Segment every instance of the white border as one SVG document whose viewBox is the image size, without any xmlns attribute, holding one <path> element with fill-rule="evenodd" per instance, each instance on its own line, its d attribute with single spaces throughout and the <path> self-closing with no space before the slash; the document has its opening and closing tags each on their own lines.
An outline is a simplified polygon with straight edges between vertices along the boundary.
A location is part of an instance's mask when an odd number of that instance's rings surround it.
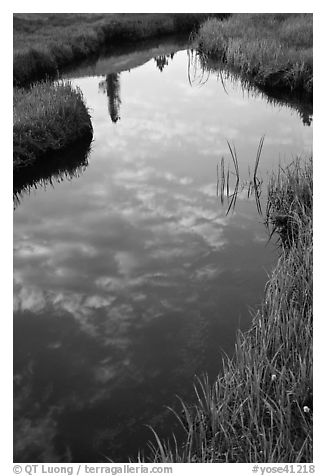
<svg viewBox="0 0 326 476">
<path fill-rule="evenodd" d="M 325 37 L 326 23 L 324 3 L 315 1 L 306 2 L 302 1 L 291 2 L 275 1 L 268 3 L 253 1 L 241 2 L 229 1 L 219 5 L 217 2 L 201 0 L 198 4 L 167 0 L 163 2 L 138 1 L 134 2 L 127 1 L 111 2 L 98 1 L 86 2 L 58 1 L 46 4 L 42 1 L 25 1 L 12 1 L 10 5 L 1 5 L 1 32 L 2 62 L 1 86 L 2 108 L 2 140 L 6 141 L 2 153 L 2 163 L 4 167 L 1 186 L 1 202 L 3 222 L 1 256 L 2 269 L 1 296 L 2 307 L 1 324 L 1 388 L 2 392 L 1 407 L 1 453 L 0 468 L 4 475 L 12 474 L 12 254 L 12 120 L 12 12 L 19 12 L 136 12 L 210 12 L 219 11 L 224 12 L 314 12 L 314 20 L 314 117 L 314 259 L 314 422 L 314 462 L 316 466 L 316 475 L 323 475 L 326 469 L 323 444 L 325 429 L 325 421 L 323 406 L 326 398 L 324 382 L 325 378 L 324 357 L 325 321 L 326 317 L 323 282 L 322 278 L 325 267 L 325 238 L 324 232 L 325 212 L 323 191 L 326 174 L 326 155 L 321 150 L 325 126 L 325 65 Z M 197 474 L 202 472 L 206 474 L 251 474 L 252 465 L 240 464 L 235 465 L 225 464 L 218 468 L 214 465 L 179 465 L 175 465 L 174 474 Z"/>
</svg>

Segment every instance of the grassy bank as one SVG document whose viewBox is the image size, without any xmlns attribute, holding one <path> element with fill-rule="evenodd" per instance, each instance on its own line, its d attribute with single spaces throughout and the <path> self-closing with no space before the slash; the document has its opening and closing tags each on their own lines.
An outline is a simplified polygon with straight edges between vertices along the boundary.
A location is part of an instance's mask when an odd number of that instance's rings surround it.
<svg viewBox="0 0 326 476">
<path fill-rule="evenodd" d="M 197 27 L 208 15 L 204 14 L 86 14 L 14 14 L 13 20 L 14 30 L 14 58 L 13 71 L 14 85 L 23 86 L 31 82 L 48 76 L 53 77 L 63 67 L 77 60 L 81 60 L 97 52 L 104 45 L 112 45 L 126 41 L 133 41 L 168 34 L 190 31 Z"/>
<path fill-rule="evenodd" d="M 265 89 L 283 89 L 300 92 L 312 95 L 313 81 L 313 19 L 312 14 L 234 14 L 224 21 L 214 18 L 209 19 L 202 24 L 197 35 L 197 40 L 200 49 L 203 53 L 220 61 L 226 66 L 239 72 L 244 80 L 249 80 Z"/>
<path fill-rule="evenodd" d="M 90 142 L 92 137 L 92 127 L 89 114 L 80 91 L 72 88 L 70 84 L 42 82 L 36 84 L 28 90 L 20 89 L 14 89 L 13 162 L 15 171 L 20 168 L 33 165 L 48 154 L 64 149 L 81 138 L 86 139 Z"/>
<path fill-rule="evenodd" d="M 312 462 L 312 454 L 312 160 L 307 164 L 296 162 L 272 178 L 269 185 L 267 219 L 271 227 L 279 233 L 281 256 L 266 288 L 264 302 L 254 318 L 251 329 L 245 333 L 239 333 L 233 358 L 225 362 L 223 371 L 214 384 L 210 385 L 207 380 L 199 380 L 196 384 L 196 404 L 190 405 L 181 402 L 181 409 L 177 416 L 185 432 L 185 444 L 163 443 L 156 434 L 151 461 L 160 462 Z"/>
</svg>

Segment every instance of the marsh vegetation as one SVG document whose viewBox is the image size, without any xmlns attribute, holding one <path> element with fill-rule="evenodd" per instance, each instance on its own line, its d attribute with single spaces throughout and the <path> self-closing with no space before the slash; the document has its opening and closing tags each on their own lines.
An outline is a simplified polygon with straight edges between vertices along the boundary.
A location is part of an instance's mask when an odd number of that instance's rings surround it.
<svg viewBox="0 0 326 476">
<path fill-rule="evenodd" d="M 292 91 L 297 91 L 312 95 L 313 81 L 313 56 L 312 52 L 313 42 L 313 19 L 312 14 L 234 14 L 225 20 L 209 19 L 201 25 L 196 40 L 202 52 L 221 61 L 228 68 L 233 68 L 240 73 L 244 80 L 250 81 L 267 90 L 280 89 L 286 89 Z"/>
</svg>

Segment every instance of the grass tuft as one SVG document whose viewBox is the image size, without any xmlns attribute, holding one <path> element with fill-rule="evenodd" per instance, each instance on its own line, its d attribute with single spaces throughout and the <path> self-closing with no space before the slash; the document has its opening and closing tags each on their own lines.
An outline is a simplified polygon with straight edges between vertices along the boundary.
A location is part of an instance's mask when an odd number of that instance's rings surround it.
<svg viewBox="0 0 326 476">
<path fill-rule="evenodd" d="M 30 166 L 46 154 L 63 149 L 82 138 L 91 140 L 93 132 L 89 113 L 84 103 L 81 91 L 77 88 L 72 88 L 70 83 L 59 82 L 55 84 L 48 82 L 34 84 L 29 90 L 15 89 L 14 94 L 14 106 L 13 147 L 14 171 L 21 167 Z"/>
</svg>

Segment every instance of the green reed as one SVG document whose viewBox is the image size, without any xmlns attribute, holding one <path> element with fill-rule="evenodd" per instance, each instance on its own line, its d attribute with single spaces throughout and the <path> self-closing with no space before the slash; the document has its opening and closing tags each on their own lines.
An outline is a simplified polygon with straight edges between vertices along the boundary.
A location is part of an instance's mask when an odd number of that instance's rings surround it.
<svg viewBox="0 0 326 476">
<path fill-rule="evenodd" d="M 226 214 L 235 209 L 236 202 L 239 192 L 247 188 L 247 195 L 248 199 L 253 193 L 255 196 L 256 204 L 258 212 L 262 214 L 260 199 L 262 188 L 262 180 L 258 178 L 258 168 L 261 156 L 264 139 L 264 135 L 259 142 L 255 162 L 253 178 L 251 178 L 250 169 L 249 172 L 249 180 L 243 180 L 240 184 L 240 178 L 239 163 L 235 146 L 232 147 L 229 141 L 227 142 L 233 165 L 233 171 L 230 171 L 229 165 L 227 169 L 226 169 L 224 157 L 222 155 L 220 162 L 220 167 L 217 162 L 217 185 L 216 187 L 217 195 L 220 199 L 222 206 L 224 205 L 224 200 L 228 200 L 228 206 Z M 231 176 L 235 176 L 235 183 L 233 187 L 231 183 Z M 233 194 L 229 193 L 233 189 Z"/>
</svg>

